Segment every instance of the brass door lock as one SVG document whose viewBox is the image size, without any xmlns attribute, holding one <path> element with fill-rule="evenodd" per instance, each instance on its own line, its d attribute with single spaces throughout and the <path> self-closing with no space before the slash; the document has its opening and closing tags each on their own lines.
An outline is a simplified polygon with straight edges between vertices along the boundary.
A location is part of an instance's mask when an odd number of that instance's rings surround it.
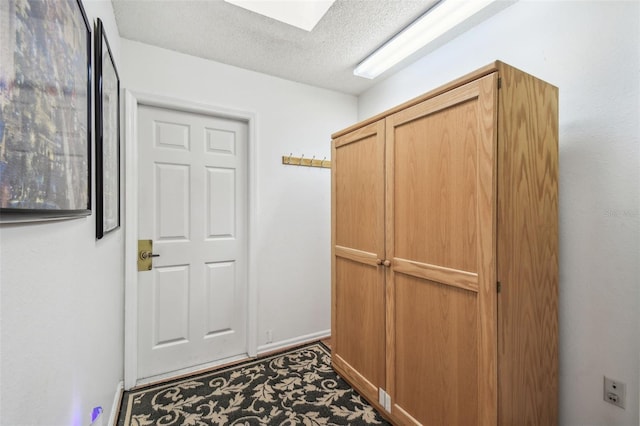
<svg viewBox="0 0 640 426">
<path fill-rule="evenodd" d="M 138 240 L 138 256 L 137 263 L 138 271 L 147 271 L 152 269 L 152 258 L 161 256 L 158 254 L 153 254 L 153 244 L 152 240 Z"/>
</svg>

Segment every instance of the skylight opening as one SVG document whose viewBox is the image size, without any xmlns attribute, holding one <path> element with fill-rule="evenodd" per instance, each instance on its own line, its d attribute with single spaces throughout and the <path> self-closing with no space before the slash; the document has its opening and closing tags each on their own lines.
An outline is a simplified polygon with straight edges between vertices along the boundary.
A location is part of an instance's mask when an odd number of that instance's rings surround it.
<svg viewBox="0 0 640 426">
<path fill-rule="evenodd" d="M 223 0 L 228 3 L 296 27 L 311 32 L 336 0 Z"/>
</svg>

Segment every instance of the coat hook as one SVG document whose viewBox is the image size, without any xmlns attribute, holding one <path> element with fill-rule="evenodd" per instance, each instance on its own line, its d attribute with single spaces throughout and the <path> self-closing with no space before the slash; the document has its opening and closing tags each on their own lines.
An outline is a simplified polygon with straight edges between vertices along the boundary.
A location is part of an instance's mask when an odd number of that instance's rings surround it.
<svg viewBox="0 0 640 426">
<path fill-rule="evenodd" d="M 304 155 L 303 153 L 298 164 L 299 165 L 303 165 Z"/>
<path fill-rule="evenodd" d="M 326 155 L 321 162 L 320 167 L 324 167 L 324 163 L 326 159 Z"/>
<path fill-rule="evenodd" d="M 313 163 L 315 159 L 315 155 L 313 155 L 311 160 L 310 162 L 310 166 L 313 167 L 314 165 Z"/>
<path fill-rule="evenodd" d="M 288 164 L 291 164 L 291 160 L 292 154 L 291 152 L 290 154 L 287 161 Z"/>
</svg>

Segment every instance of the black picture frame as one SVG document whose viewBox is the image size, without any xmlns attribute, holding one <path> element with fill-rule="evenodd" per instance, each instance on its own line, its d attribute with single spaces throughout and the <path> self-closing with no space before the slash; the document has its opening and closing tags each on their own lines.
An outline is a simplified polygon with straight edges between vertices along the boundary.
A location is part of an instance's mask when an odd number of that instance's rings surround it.
<svg viewBox="0 0 640 426">
<path fill-rule="evenodd" d="M 0 7 L 2 22 L 0 29 L 0 223 L 23 222 L 79 217 L 91 215 L 91 96 L 92 82 L 90 25 L 81 0 L 27 0 L 26 2 L 2 1 Z"/>
<path fill-rule="evenodd" d="M 120 227 L 120 88 L 119 77 L 102 21 L 97 18 L 94 37 L 95 43 L 95 95 L 96 99 L 95 112 L 96 152 L 96 238 L 100 239 L 106 234 Z"/>
</svg>

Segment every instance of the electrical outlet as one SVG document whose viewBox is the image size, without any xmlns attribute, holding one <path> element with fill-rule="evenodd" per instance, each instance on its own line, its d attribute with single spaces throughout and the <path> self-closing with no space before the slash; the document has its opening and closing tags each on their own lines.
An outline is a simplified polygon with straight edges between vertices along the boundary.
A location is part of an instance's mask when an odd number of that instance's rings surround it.
<svg viewBox="0 0 640 426">
<path fill-rule="evenodd" d="M 623 409 L 625 408 L 626 384 L 622 382 L 604 376 L 603 397 L 604 400 Z"/>
<path fill-rule="evenodd" d="M 273 342 L 273 330 L 270 329 L 266 331 L 266 343 L 268 344 Z"/>
<path fill-rule="evenodd" d="M 388 412 L 392 411 L 391 410 L 391 399 L 390 395 L 385 392 L 382 388 L 379 388 L 379 404 Z"/>
</svg>

